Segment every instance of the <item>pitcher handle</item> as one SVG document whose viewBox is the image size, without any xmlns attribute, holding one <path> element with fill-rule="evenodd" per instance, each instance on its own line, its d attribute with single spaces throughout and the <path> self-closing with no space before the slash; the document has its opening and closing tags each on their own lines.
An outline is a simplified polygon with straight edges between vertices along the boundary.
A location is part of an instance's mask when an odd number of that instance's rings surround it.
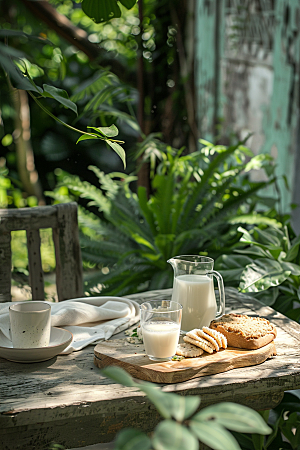
<svg viewBox="0 0 300 450">
<path fill-rule="evenodd" d="M 214 270 L 212 270 L 206 273 L 211 274 L 217 279 L 218 285 L 219 294 L 220 302 L 219 308 L 217 311 L 216 315 L 216 319 L 220 318 L 221 316 L 225 314 L 225 293 L 223 279 L 220 273 Z"/>
</svg>

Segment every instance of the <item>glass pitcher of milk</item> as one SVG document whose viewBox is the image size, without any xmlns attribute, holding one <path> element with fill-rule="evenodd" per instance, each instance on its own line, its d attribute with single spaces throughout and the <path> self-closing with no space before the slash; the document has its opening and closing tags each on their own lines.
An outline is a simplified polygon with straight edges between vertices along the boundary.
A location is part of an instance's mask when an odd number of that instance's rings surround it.
<svg viewBox="0 0 300 450">
<path fill-rule="evenodd" d="M 172 300 L 181 304 L 183 308 L 182 311 L 182 318 L 181 329 L 186 332 L 196 328 L 201 328 L 209 325 L 211 321 L 222 316 L 225 312 L 225 294 L 222 276 L 217 272 L 213 270 L 214 259 L 205 256 L 189 255 L 183 255 L 174 257 L 166 261 L 173 266 L 174 274 Z M 217 305 L 214 287 L 213 276 L 217 279 L 219 294 L 219 308 Z"/>
</svg>

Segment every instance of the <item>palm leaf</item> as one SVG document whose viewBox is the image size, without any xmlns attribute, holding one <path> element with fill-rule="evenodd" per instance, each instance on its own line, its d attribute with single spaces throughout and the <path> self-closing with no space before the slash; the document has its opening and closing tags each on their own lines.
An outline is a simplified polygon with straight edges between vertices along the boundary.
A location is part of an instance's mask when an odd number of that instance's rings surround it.
<svg viewBox="0 0 300 450">
<path fill-rule="evenodd" d="M 223 195 L 228 188 L 232 182 L 231 178 L 227 180 L 221 185 L 217 187 L 214 194 L 211 198 L 207 200 L 203 207 L 201 209 L 199 213 L 195 212 L 194 217 L 191 218 L 188 223 L 188 226 L 194 228 L 208 221 L 209 218 L 212 213 L 214 214 L 216 209 L 216 204 L 222 200 Z"/>
<path fill-rule="evenodd" d="M 122 226 L 122 232 L 129 236 L 136 242 L 149 248 L 153 250 L 153 252 L 158 251 L 153 240 L 153 236 L 150 228 L 145 220 L 141 221 L 142 216 L 142 212 L 136 209 L 137 205 L 136 201 L 133 208 L 133 205 L 130 201 L 124 194 L 120 192 L 114 200 L 114 205 L 113 209 L 109 215 L 106 215 L 107 219 L 118 228 L 118 227 Z"/>
<path fill-rule="evenodd" d="M 140 186 L 139 188 L 138 186 L 138 194 L 139 204 L 145 218 L 151 229 L 152 234 L 155 235 L 156 233 L 155 217 L 149 205 L 147 196 L 147 192 L 145 187 Z"/>
<path fill-rule="evenodd" d="M 218 224 L 220 224 L 221 219 L 223 219 L 231 214 L 233 210 L 236 210 L 241 204 L 246 202 L 252 195 L 261 189 L 265 188 L 270 184 L 274 182 L 274 179 L 267 182 L 262 182 L 256 183 L 253 187 L 242 192 L 236 197 L 232 196 L 230 199 L 225 202 L 222 209 L 217 209 L 214 214 L 211 215 L 205 226 L 207 228 L 213 224 L 211 224 L 212 220 Z"/>
<path fill-rule="evenodd" d="M 221 164 L 224 161 L 238 149 L 238 145 L 228 148 L 220 153 L 211 161 L 201 177 L 201 181 L 197 185 L 192 194 L 186 201 L 183 207 L 182 212 L 179 219 L 182 224 L 182 222 L 186 223 L 188 217 L 190 217 L 192 212 L 195 211 L 201 197 L 204 197 L 205 193 L 210 190 L 210 185 L 208 181 L 213 174 L 217 171 L 217 169 Z"/>
<path fill-rule="evenodd" d="M 104 240 L 100 242 L 95 241 L 87 240 L 86 236 L 81 235 L 80 241 L 82 248 L 82 256 L 83 260 L 92 262 L 99 265 L 100 264 L 108 266 L 112 264 L 116 264 L 120 258 L 120 255 L 125 254 L 132 251 L 132 246 L 130 246 L 121 240 L 115 242 Z"/>
<path fill-rule="evenodd" d="M 170 228 L 170 220 L 172 213 L 173 204 L 172 204 L 174 188 L 174 177 L 172 173 L 167 174 L 169 175 L 156 175 L 156 176 L 153 182 L 153 186 L 156 190 L 151 202 L 151 209 L 153 212 L 158 227 L 159 233 L 169 233 Z"/>
</svg>

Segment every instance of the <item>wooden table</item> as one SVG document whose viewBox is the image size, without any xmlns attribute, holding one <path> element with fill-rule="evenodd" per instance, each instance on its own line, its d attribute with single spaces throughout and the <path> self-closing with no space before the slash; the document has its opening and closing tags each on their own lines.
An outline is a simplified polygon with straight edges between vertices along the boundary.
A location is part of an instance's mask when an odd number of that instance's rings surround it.
<svg viewBox="0 0 300 450">
<path fill-rule="evenodd" d="M 76 448 L 96 443 L 112 441 L 117 431 L 124 427 L 132 426 L 147 431 L 152 430 L 160 419 L 155 409 L 143 394 L 136 389 L 123 387 L 101 376 L 100 371 L 93 363 L 93 345 L 83 350 L 66 356 L 60 356 L 46 362 L 31 364 L 19 364 L 0 359 L 0 378 L 1 382 L 0 399 L 0 450 L 37 450 L 48 449 L 51 442 L 61 444 L 68 448 Z M 226 292 L 226 312 L 233 312 L 258 315 L 267 318 L 276 325 L 278 333 L 276 341 L 277 356 L 260 365 L 236 369 L 223 373 L 194 379 L 182 383 L 162 386 L 164 391 L 178 393 L 184 395 L 190 394 L 201 395 L 201 407 L 222 401 L 230 401 L 243 404 L 258 410 L 275 407 L 282 399 L 284 391 L 300 388 L 300 325 L 268 307 L 230 288 Z M 169 299 L 171 295 L 171 289 L 160 291 L 155 291 L 127 296 L 140 302 L 150 298 Z"/>
</svg>

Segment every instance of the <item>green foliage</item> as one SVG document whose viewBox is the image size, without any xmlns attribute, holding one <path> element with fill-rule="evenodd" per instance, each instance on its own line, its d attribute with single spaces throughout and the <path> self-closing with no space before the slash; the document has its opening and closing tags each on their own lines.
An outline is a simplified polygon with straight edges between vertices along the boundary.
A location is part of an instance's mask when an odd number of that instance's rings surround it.
<svg viewBox="0 0 300 450">
<path fill-rule="evenodd" d="M 138 430 L 132 429 L 124 429 L 122 433 L 118 435 L 118 439 L 114 447 L 117 450 L 146 450 L 151 449 L 151 442 L 150 438 L 146 435 Z"/>
<path fill-rule="evenodd" d="M 8 80 L 8 86 L 13 82 L 15 88 L 26 90 L 37 105 L 47 114 L 62 125 L 70 129 L 83 135 L 77 142 L 86 139 L 99 139 L 103 141 L 118 154 L 122 161 L 125 169 L 126 162 L 124 149 L 120 145 L 123 141 L 112 139 L 112 136 L 116 136 L 118 132 L 117 128 L 113 125 L 113 133 L 111 127 L 93 128 L 95 132 L 84 132 L 68 124 L 56 116 L 46 108 L 40 100 L 42 98 L 50 98 L 55 100 L 66 108 L 71 110 L 77 114 L 77 107 L 75 103 L 69 99 L 68 93 L 64 90 L 47 84 L 43 84 L 43 88 L 37 85 L 30 74 L 28 61 L 30 57 L 17 50 L 9 45 L 5 45 L 0 42 L 0 64 Z M 33 40 L 43 44 L 52 45 L 50 41 L 45 40 L 20 31 L 2 29 L 0 32 L 0 38 L 6 39 L 14 37 L 24 37 L 29 40 Z"/>
<path fill-rule="evenodd" d="M 28 275 L 28 262 L 27 245 L 26 230 L 21 230 L 17 231 L 12 231 L 12 240 L 11 244 L 12 252 L 12 268 L 13 272 L 20 272 Z M 52 238 L 52 233 L 50 229 L 44 229 L 40 231 L 41 243 L 41 255 L 43 271 L 47 274 L 55 269 L 55 255 L 54 246 Z M 26 281 L 28 285 L 28 280 L 26 280 Z"/>
<path fill-rule="evenodd" d="M 158 147 L 154 143 L 147 157 L 156 156 L 159 162 L 152 180 L 152 194 L 147 199 L 146 190 L 140 186 L 137 193 L 132 192 L 129 185 L 133 178 L 122 174 L 105 174 L 94 167 L 91 168 L 99 179 L 100 189 L 74 176 L 63 176 L 54 194 L 48 193 L 59 201 L 67 201 L 71 199 L 85 200 L 85 207 L 80 206 L 79 215 L 83 259 L 90 265 L 101 270 L 91 272 L 86 278 L 87 290 L 93 288 L 93 284 L 102 285 L 102 291 L 114 295 L 118 295 L 152 289 L 171 287 L 173 277 L 171 267 L 166 263 L 170 257 L 180 254 L 219 254 L 231 245 L 231 241 L 237 243 L 236 225 L 231 226 L 227 221 L 240 217 L 243 223 L 243 214 L 249 214 L 258 198 L 257 191 L 271 182 L 253 183 L 248 181 L 243 173 L 256 157 L 249 158 L 249 151 L 241 144 L 229 147 L 213 145 L 209 143 L 200 151 L 186 155 L 162 144 Z M 260 159 L 259 167 L 270 166 L 269 158 Z"/>
<path fill-rule="evenodd" d="M 18 182 L 11 177 L 10 177 L 8 168 L 6 167 L 4 158 L 0 158 L 0 208 L 15 208 L 32 207 L 37 206 L 38 202 L 36 197 L 32 196 L 26 197 L 20 188 Z M 11 235 L 12 265 L 12 284 L 21 287 L 28 286 L 29 282 L 27 243 L 26 230 L 20 230 L 18 231 L 12 231 Z M 54 246 L 52 238 L 52 233 L 50 229 L 40 229 L 42 266 L 45 273 L 49 273 L 55 269 L 55 255 Z"/>
<path fill-rule="evenodd" d="M 233 254 L 220 256 L 216 262 L 216 267 L 221 273 L 226 284 L 237 287 L 241 291 L 252 295 L 268 305 L 273 305 L 273 307 L 298 322 L 300 318 L 300 308 L 294 308 L 294 302 L 299 302 L 300 294 L 300 254 L 299 250 L 300 242 L 300 236 L 296 237 L 291 228 L 287 225 L 279 227 L 261 225 L 260 227 L 254 227 L 249 231 L 241 227 L 237 228 L 241 235 L 240 240 L 235 249 Z"/>
<path fill-rule="evenodd" d="M 100 69 L 90 78 L 86 80 L 77 87 L 72 97 L 72 101 L 79 101 L 84 107 L 81 116 L 87 118 L 94 124 L 98 119 L 103 125 L 107 125 L 112 122 L 117 123 L 123 128 L 128 127 L 130 133 L 140 137 L 141 131 L 136 119 L 133 107 L 136 101 L 137 94 L 135 89 L 120 81 L 118 77 L 106 70 Z"/>
<path fill-rule="evenodd" d="M 121 10 L 118 4 L 120 3 L 128 9 L 132 8 L 135 4 L 137 0 L 119 0 L 119 2 L 117 0 L 103 0 L 100 2 L 97 0 L 82 0 L 82 9 L 86 15 L 97 23 L 105 22 L 113 18 L 117 18 L 121 17 Z"/>
<path fill-rule="evenodd" d="M 200 404 L 200 396 L 181 396 L 177 394 L 163 392 L 152 383 L 136 382 L 122 369 L 117 367 L 109 367 L 102 370 L 102 374 L 123 385 L 137 388 L 146 394 L 149 400 L 155 405 L 163 419 L 154 430 L 150 438 L 140 431 L 132 429 L 125 429 L 118 433 L 115 444 L 115 450 L 147 450 L 151 447 L 155 450 L 199 450 L 199 441 L 204 443 L 214 450 L 241 450 L 238 442 L 228 430 L 240 431 L 244 433 L 258 433 L 262 435 L 269 435 L 272 430 L 258 413 L 244 406 L 227 402 L 217 404 L 203 409 L 199 413 L 197 410 Z"/>
<path fill-rule="evenodd" d="M 243 450 L 276 450 L 280 449 L 285 450 L 298 450 L 300 447 L 300 418 L 299 414 L 300 408 L 299 395 L 299 391 L 289 391 L 284 394 L 282 402 L 275 408 L 269 411 L 265 411 L 260 413 L 268 424 L 272 429 L 272 431 L 268 436 L 264 436 L 256 434 L 247 435 L 242 433 L 233 433 Z"/>
<path fill-rule="evenodd" d="M 38 202 L 37 198 L 34 196 L 29 196 L 25 197 L 21 189 L 21 183 L 9 175 L 9 171 L 6 166 L 6 162 L 5 158 L 0 158 L 0 208 L 7 208 L 14 207 L 19 208 L 27 206 L 34 207 L 32 206 L 37 206 Z"/>
</svg>

